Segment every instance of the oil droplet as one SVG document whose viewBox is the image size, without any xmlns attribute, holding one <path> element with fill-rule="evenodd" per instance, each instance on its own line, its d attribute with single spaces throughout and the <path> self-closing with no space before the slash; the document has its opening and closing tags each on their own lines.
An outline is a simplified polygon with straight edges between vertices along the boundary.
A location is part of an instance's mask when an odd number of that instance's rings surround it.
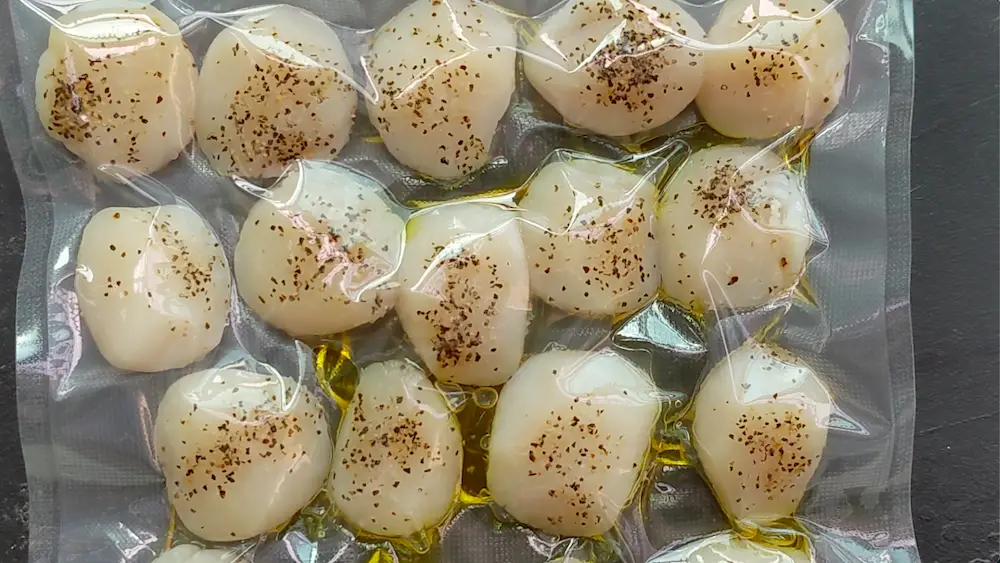
<svg viewBox="0 0 1000 563">
<path fill-rule="evenodd" d="M 368 560 L 368 563 L 395 563 L 396 559 L 390 550 L 386 548 L 378 548 Z"/>
<path fill-rule="evenodd" d="M 740 536 L 750 540 L 779 547 L 790 548 L 808 551 L 808 541 L 800 525 L 794 519 L 784 518 L 766 526 L 761 526 L 744 521 L 734 520 L 733 525 L 734 531 Z"/>
<path fill-rule="evenodd" d="M 429 552 L 434 543 L 436 534 L 434 529 L 430 529 L 419 532 L 402 540 L 395 540 L 406 551 L 417 554 L 425 554 Z"/>
<path fill-rule="evenodd" d="M 669 466 L 686 466 L 691 465 L 691 461 L 687 455 L 686 449 L 683 444 L 671 441 L 665 441 L 654 438 L 653 445 L 653 449 L 655 461 L 661 464 Z"/>
<path fill-rule="evenodd" d="M 492 408 L 496 403 L 498 399 L 498 393 L 496 389 L 491 387 L 482 387 L 473 391 L 472 395 L 476 405 L 483 409 Z"/>
<path fill-rule="evenodd" d="M 357 384 L 358 370 L 351 358 L 351 351 L 350 342 L 348 336 L 343 336 L 339 342 L 329 343 L 321 345 L 315 349 L 316 357 L 316 374 L 321 389 L 333 400 L 342 411 L 346 410 L 353 396 Z"/>
<path fill-rule="evenodd" d="M 663 393 L 662 408 L 662 414 L 659 423 L 666 433 L 676 432 L 676 428 L 672 428 L 676 419 L 683 414 L 684 408 L 687 404 L 687 395 L 675 392 Z"/>
<path fill-rule="evenodd" d="M 448 382 L 435 381 L 434 385 L 445 397 L 452 411 L 457 413 L 463 410 L 468 400 L 469 393 L 459 385 L 454 383 Z"/>
<path fill-rule="evenodd" d="M 465 504 L 474 505 L 484 504 L 488 498 L 486 478 L 486 471 L 488 462 L 487 451 L 483 444 L 488 444 L 488 437 L 491 427 L 495 411 L 492 406 L 484 408 L 474 400 L 468 402 L 466 406 L 458 415 L 459 424 L 463 431 L 463 468 L 461 488 Z"/>
<path fill-rule="evenodd" d="M 488 452 L 489 448 L 490 435 L 487 433 L 480 438 L 480 447 L 484 452 Z"/>
<path fill-rule="evenodd" d="M 429 554 L 437 538 L 437 528 L 430 528 L 402 538 L 381 536 L 357 531 L 357 538 L 365 543 L 382 544 L 379 550 L 385 553 L 388 559 L 374 559 L 378 555 L 378 551 L 369 559 L 369 563 L 375 561 L 393 563 L 400 561 L 420 560 L 422 555 Z"/>
<path fill-rule="evenodd" d="M 470 494 L 463 490 L 460 491 L 458 500 L 461 505 L 469 507 L 472 506 L 483 506 L 490 503 L 492 499 L 490 493 L 485 489 L 483 489 L 475 494 Z"/>
</svg>

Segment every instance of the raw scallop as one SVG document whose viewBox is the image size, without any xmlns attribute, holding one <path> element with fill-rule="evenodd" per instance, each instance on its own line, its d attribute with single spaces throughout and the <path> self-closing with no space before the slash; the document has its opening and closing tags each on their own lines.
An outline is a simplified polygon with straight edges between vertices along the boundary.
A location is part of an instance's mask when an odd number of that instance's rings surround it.
<svg viewBox="0 0 1000 563">
<path fill-rule="evenodd" d="M 547 533 L 568 536 L 596 536 L 614 527 L 622 509 L 631 497 L 641 476 L 659 406 L 656 388 L 647 374 L 615 352 L 548 351 L 528 359 L 500 392 L 489 441 L 488 488 L 497 504 L 519 521 Z"/>
<path fill-rule="evenodd" d="M 60 18 L 49 34 L 48 49 L 40 57 L 36 79 L 35 106 L 40 119 L 48 134 L 84 160 L 88 166 L 125 177 L 154 173 L 176 158 L 190 142 L 194 129 L 196 67 L 176 24 L 161 12 L 147 3 L 128 0 L 102 0 L 83 4 Z"/>
<path fill-rule="evenodd" d="M 812 368 L 782 349 L 749 341 L 717 364 L 705 377 L 694 399 L 693 441 L 704 471 L 724 510 L 735 519 L 762 524 L 790 516 L 795 512 L 820 461 L 826 443 L 829 417 L 832 409 L 830 393 L 818 375 Z"/>
<path fill-rule="evenodd" d="M 517 368 L 521 360 L 528 323 L 527 316 L 530 306 L 528 267 L 515 213 L 499 206 L 483 203 L 459 203 L 440 206 L 412 218 L 407 227 L 408 235 L 399 277 L 401 285 L 396 308 L 405 331 L 423 361 L 438 379 L 468 385 L 498 385 L 507 380 Z"/>
<path fill-rule="evenodd" d="M 96 213 L 84 229 L 78 253 L 75 285 L 81 314 L 99 350 L 111 365 L 127 371 L 156 372 L 183 367 L 202 359 L 220 343 L 228 319 L 231 287 L 230 271 L 218 239 L 198 214 L 189 208 L 176 205 L 133 208 L 118 207 L 107 208 Z"/>
<path fill-rule="evenodd" d="M 671 180 L 661 197 L 656 226 L 662 287 L 668 297 L 694 309 L 741 309 L 759 306 L 784 295 L 796 285 L 806 265 L 807 253 L 813 241 L 824 237 L 817 225 L 801 179 L 775 153 L 754 147 L 719 146 L 695 152 Z"/>
<path fill-rule="evenodd" d="M 651 563 L 812 563 L 812 559 L 807 552 L 785 547 L 766 545 L 742 538 L 734 534 L 727 532 L 713 535 L 663 555 L 659 555 L 650 560 Z"/>
<path fill-rule="evenodd" d="M 462 470 L 462 439 L 458 426 L 445 397 L 415 365 L 400 360 L 369 365 L 361 371 L 359 382 L 338 433 L 334 457 L 331 493 L 338 509 L 349 521 L 369 534 L 391 537 L 408 536 L 437 525 L 445 518 L 457 499 Z"/>
<path fill-rule="evenodd" d="M 370 120 L 378 130 L 389 152 L 402 163 L 425 175 L 441 179 L 456 179 L 477 170 L 489 161 L 498 124 L 506 111 L 515 87 L 515 30 L 504 15 L 487 4 L 465 0 L 417 0 L 383 26 L 377 34 L 366 61 L 375 93 L 367 103 Z"/>
<path fill-rule="evenodd" d="M 521 230 L 531 269 L 532 291 L 546 302 L 569 312 L 589 316 L 609 316 L 632 312 L 656 297 L 659 275 L 653 229 L 656 187 L 644 177 L 630 173 L 607 162 L 579 158 L 569 161 L 553 162 L 543 167 L 533 179 L 519 204 L 524 210 Z"/>
<path fill-rule="evenodd" d="M 334 335 L 374 321 L 384 316 L 395 304 L 396 287 L 392 279 L 401 257 L 404 222 L 388 205 L 384 187 L 366 176 L 335 164 L 301 161 L 293 166 L 271 189 L 268 197 L 255 204 L 243 226 L 235 252 L 234 265 L 238 289 L 245 302 L 267 322 L 295 336 Z"/>
<path fill-rule="evenodd" d="M 839 103 L 847 79 L 846 67 L 850 59 L 850 38 L 842 19 L 834 7 L 821 0 L 731 0 L 726 3 L 708 34 L 708 42 L 721 48 L 706 50 L 704 83 L 696 99 L 697 106 L 709 125 L 724 135 L 740 138 L 771 138 L 796 127 L 812 128 L 820 124 Z"/>
<path fill-rule="evenodd" d="M 693 101 L 701 85 L 704 69 L 703 54 L 699 47 L 705 40 L 704 30 L 691 15 L 671 0 L 570 0 L 545 21 L 536 38 L 529 45 L 523 61 L 525 74 L 532 85 L 569 123 L 604 135 L 625 136 L 653 129 L 673 119 Z"/>
<path fill-rule="evenodd" d="M 321 403 L 309 390 L 289 378 L 234 369 L 214 369 L 187 375 L 170 386 L 159 406 L 154 427 L 155 452 L 166 480 L 168 497 L 178 516 L 188 530 L 208 541 L 236 541 L 258 536 L 286 523 L 318 493 L 328 477 L 332 450 L 327 419 Z"/>
<path fill-rule="evenodd" d="M 338 37 L 328 25 L 312 13 L 287 5 L 276 5 L 257 10 L 233 23 L 216 37 L 205 55 L 198 87 L 197 132 L 199 146 L 219 173 L 253 178 L 278 176 L 287 164 L 298 158 L 332 158 L 348 141 L 357 103 L 350 63 Z"/>
</svg>

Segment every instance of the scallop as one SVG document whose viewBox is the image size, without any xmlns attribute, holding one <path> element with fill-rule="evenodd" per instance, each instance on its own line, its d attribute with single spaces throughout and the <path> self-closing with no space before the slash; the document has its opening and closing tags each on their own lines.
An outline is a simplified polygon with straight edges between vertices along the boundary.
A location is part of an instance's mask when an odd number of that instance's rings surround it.
<svg viewBox="0 0 1000 563">
<path fill-rule="evenodd" d="M 673 119 L 693 101 L 701 85 L 704 71 L 703 54 L 699 48 L 705 39 L 705 32 L 693 17 L 672 0 L 570 0 L 545 21 L 534 40 L 528 45 L 523 70 L 535 90 L 560 113 L 568 123 L 603 135 L 626 136 L 656 128 Z"/>
<path fill-rule="evenodd" d="M 696 99 L 697 106 L 710 126 L 729 137 L 763 139 L 779 135 L 797 127 L 811 128 L 820 124 L 839 103 L 846 80 L 846 68 L 850 59 L 850 38 L 842 19 L 834 7 L 821 0 L 731 0 L 726 3 L 708 34 L 708 42 L 718 47 L 706 51 L 704 83 Z"/>
<path fill-rule="evenodd" d="M 656 297 L 659 275 L 654 237 L 655 186 L 644 177 L 633 174 L 607 162 L 580 158 L 547 164 L 534 177 L 519 204 L 524 210 L 521 230 L 531 269 L 531 286 L 534 293 L 545 302 L 572 313 L 587 316 L 610 316 L 632 312 Z"/>
<path fill-rule="evenodd" d="M 154 427 L 155 451 L 166 481 L 168 497 L 178 516 L 188 530 L 207 541 L 236 541 L 258 536 L 286 523 L 319 492 L 328 477 L 332 454 L 328 423 L 321 403 L 309 390 L 289 378 L 234 369 L 213 369 L 187 375 L 170 386 L 159 406 Z"/>
<path fill-rule="evenodd" d="M 416 0 L 379 30 L 365 62 L 375 91 L 367 104 L 369 116 L 389 151 L 398 161 L 422 174 L 439 179 L 457 179 L 476 170 L 490 161 L 497 127 L 509 104 L 515 87 L 515 30 L 506 17 L 490 5 L 470 0 Z"/>
<path fill-rule="evenodd" d="M 793 515 L 798 506 L 809 482 L 819 465 L 826 442 L 832 399 L 826 385 L 812 368 L 783 349 L 750 341 L 732 352 L 706 375 L 694 399 L 693 439 L 702 467 L 724 510 L 735 519 L 762 524 Z"/>
<path fill-rule="evenodd" d="M 368 534 L 386 537 L 405 537 L 433 527 L 445 519 L 457 499 L 462 471 L 462 439 L 457 422 L 445 397 L 415 364 L 402 361 L 390 361 L 369 365 L 361 371 L 359 383 L 341 424 L 336 443 L 331 484 L 332 496 L 337 507 L 347 520 Z"/>
<path fill-rule="evenodd" d="M 813 242 L 824 238 L 804 191 L 801 179 L 774 153 L 754 147 L 720 146 L 695 152 L 675 175 L 666 188 L 658 209 L 657 230 L 662 287 L 668 297 L 697 310 L 742 309 L 759 306 L 787 294 L 797 283 L 806 265 L 808 250 Z"/>
<path fill-rule="evenodd" d="M 176 24 L 149 3 L 127 0 L 101 0 L 86 3 L 59 18 L 49 33 L 48 48 L 39 59 L 36 81 L 35 102 L 37 113 L 46 132 L 79 157 L 90 167 L 123 178 L 153 173 L 177 158 L 192 139 L 197 69 Z"/>
<path fill-rule="evenodd" d="M 278 176 L 287 164 L 296 159 L 333 158 L 348 141 L 356 110 L 357 100 L 349 59 L 337 35 L 326 23 L 311 13 L 286 4 L 255 10 L 233 23 L 214 39 L 205 56 L 198 85 L 197 134 L 199 146 L 219 173 L 253 178 Z"/>
<path fill-rule="evenodd" d="M 623 508 L 629 501 L 641 476 L 659 406 L 656 388 L 647 374 L 613 351 L 590 352 L 553 350 L 534 356 L 526 361 L 500 393 L 490 436 L 487 476 L 488 487 L 496 503 L 517 520 L 546 533 L 569 536 L 594 536 L 604 533 L 615 524 Z"/>
<path fill-rule="evenodd" d="M 75 286 L 81 314 L 100 352 L 111 365 L 126 371 L 157 372 L 186 366 L 202 359 L 220 343 L 228 318 L 231 286 L 230 271 L 218 239 L 198 214 L 189 208 L 176 205 L 137 208 L 113 207 L 98 211 L 85 226 L 78 252 Z"/>
<path fill-rule="evenodd" d="M 747 563 L 811 563 L 812 559 L 809 553 L 791 548 L 759 543 L 742 538 L 734 534 L 726 532 L 713 535 L 665 555 L 659 555 L 650 559 L 650 563 L 730 563 L 734 562 Z"/>
<path fill-rule="evenodd" d="M 413 217 L 407 227 L 408 236 L 399 275 L 401 285 L 396 307 L 402 326 L 423 362 L 438 379 L 468 385 L 486 386 L 504 383 L 516 370 L 523 354 L 530 304 L 528 265 L 514 213 L 502 207 L 484 203 L 460 203 L 441 206 Z"/>
<path fill-rule="evenodd" d="M 268 197 L 255 204 L 243 226 L 235 252 L 234 264 L 238 288 L 245 302 L 267 322 L 295 336 L 313 336 L 340 333 L 374 321 L 385 315 L 395 304 L 396 286 L 392 279 L 401 257 L 404 222 L 390 207 L 384 187 L 373 179 L 339 165 L 302 160 L 291 168 L 271 189 Z"/>
<path fill-rule="evenodd" d="M 165 552 L 152 561 L 155 563 L 245 563 L 245 560 L 239 555 L 231 551 L 215 549 L 204 549 L 194 545 L 187 544 L 175 547 Z"/>
</svg>

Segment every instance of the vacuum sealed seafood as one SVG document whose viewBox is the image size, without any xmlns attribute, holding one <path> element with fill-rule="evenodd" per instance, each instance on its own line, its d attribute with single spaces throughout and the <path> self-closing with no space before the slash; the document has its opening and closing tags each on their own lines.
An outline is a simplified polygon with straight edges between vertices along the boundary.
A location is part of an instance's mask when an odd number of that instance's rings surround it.
<svg viewBox="0 0 1000 563">
<path fill-rule="evenodd" d="M 31 563 L 446 563 L 917 562 L 908 499 L 914 403 L 908 308 L 909 221 L 907 168 L 912 62 L 909 0 L 289 0 L 284 5 L 233 0 L 14 0 L 0 9 L 0 118 L 25 200 L 27 244 L 17 297 L 17 402 L 29 481 Z"/>
</svg>

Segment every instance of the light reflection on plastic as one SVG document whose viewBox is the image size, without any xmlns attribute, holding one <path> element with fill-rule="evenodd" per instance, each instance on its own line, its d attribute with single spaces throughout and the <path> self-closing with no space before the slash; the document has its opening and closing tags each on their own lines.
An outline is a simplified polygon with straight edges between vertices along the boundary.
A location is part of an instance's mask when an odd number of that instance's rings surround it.
<svg viewBox="0 0 1000 563">
<path fill-rule="evenodd" d="M 58 256 L 55 261 L 54 265 L 54 269 L 57 270 L 61 269 L 69 263 L 69 248 L 63 248 Z M 90 281 L 91 277 L 88 277 L 88 281 Z"/>
<path fill-rule="evenodd" d="M 123 556 L 125 561 L 130 561 L 140 553 L 147 550 L 155 554 L 155 552 L 150 546 L 158 541 L 158 537 L 148 532 L 140 531 L 138 535 L 122 522 L 117 522 L 116 526 L 106 532 L 106 534 L 116 548 Z"/>
<path fill-rule="evenodd" d="M 835 411 L 829 419 L 827 423 L 828 427 L 838 431 L 855 434 L 863 436 L 869 436 L 870 432 L 858 421 L 853 418 L 837 407 Z"/>
<path fill-rule="evenodd" d="M 776 6 L 769 0 L 759 0 L 759 3 L 753 3 L 747 6 L 741 19 L 741 23 L 750 23 L 759 18 L 766 17 L 772 17 L 791 18 L 791 14 L 783 7 Z"/>
<path fill-rule="evenodd" d="M 40 340 L 37 329 L 31 329 L 30 331 L 18 334 L 16 337 L 16 362 L 22 362 L 38 353 Z"/>
<path fill-rule="evenodd" d="M 316 563 L 318 557 L 318 553 L 315 545 L 306 538 L 301 532 L 295 531 L 287 535 L 282 541 L 285 545 L 286 550 L 290 557 L 297 563 Z M 331 561 L 337 561 L 342 554 L 348 547 L 347 542 L 344 542 L 339 552 L 332 557 Z"/>
<path fill-rule="evenodd" d="M 63 27 L 63 31 L 72 38 L 88 41 L 119 41 L 148 34 L 162 35 L 164 31 L 153 19 L 146 15 L 124 14 L 101 14 L 77 20 L 71 25 Z M 120 54 L 122 49 L 132 50 L 133 46 L 108 48 L 105 54 L 111 55 Z M 159 38 L 155 36 L 150 36 L 143 43 L 152 46 Z"/>
<path fill-rule="evenodd" d="M 271 35 L 266 29 L 250 27 L 242 33 L 248 41 L 265 54 L 275 57 L 285 63 L 298 66 L 302 68 L 328 68 L 323 64 L 288 44 Z M 248 51 L 252 50 L 244 46 Z"/>
</svg>

